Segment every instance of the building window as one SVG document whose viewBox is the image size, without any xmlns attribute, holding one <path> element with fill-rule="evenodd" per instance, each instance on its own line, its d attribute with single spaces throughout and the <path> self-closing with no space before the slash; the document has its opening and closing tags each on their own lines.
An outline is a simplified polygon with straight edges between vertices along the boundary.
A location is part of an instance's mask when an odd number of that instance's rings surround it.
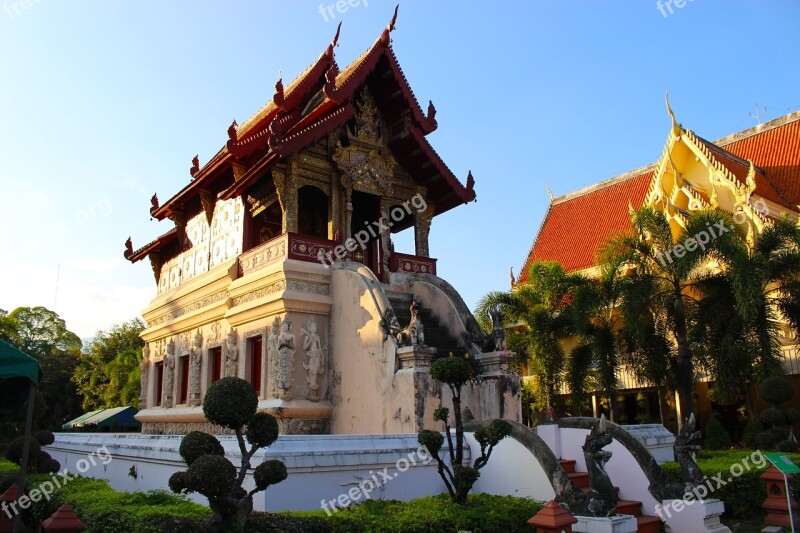
<svg viewBox="0 0 800 533">
<path fill-rule="evenodd" d="M 212 348 L 208 350 L 210 364 L 211 368 L 211 383 L 218 381 L 221 377 L 221 371 L 222 359 L 221 346 Z"/>
<path fill-rule="evenodd" d="M 155 380 L 156 378 L 155 389 L 156 395 L 154 405 L 157 406 L 161 406 L 162 402 L 163 389 L 164 369 L 164 365 L 163 361 L 160 361 L 155 364 Z"/>
<path fill-rule="evenodd" d="M 247 344 L 247 351 L 249 359 L 249 380 L 258 396 L 261 397 L 262 371 L 262 336 L 258 336 L 248 339 Z"/>
<path fill-rule="evenodd" d="M 186 404 L 188 400 L 189 365 L 189 354 L 179 357 L 179 372 L 180 378 L 179 399 L 178 404 Z"/>
</svg>

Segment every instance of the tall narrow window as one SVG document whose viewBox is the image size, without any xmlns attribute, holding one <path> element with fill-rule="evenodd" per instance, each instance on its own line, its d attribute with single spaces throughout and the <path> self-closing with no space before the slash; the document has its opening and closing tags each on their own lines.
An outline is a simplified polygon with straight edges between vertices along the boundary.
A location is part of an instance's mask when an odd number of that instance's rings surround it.
<svg viewBox="0 0 800 533">
<path fill-rule="evenodd" d="M 189 356 L 184 354 L 179 360 L 180 384 L 178 404 L 186 404 L 188 400 L 189 363 Z"/>
<path fill-rule="evenodd" d="M 161 406 L 162 402 L 163 389 L 164 369 L 164 365 L 163 361 L 160 361 L 155 364 L 156 373 L 155 371 L 156 384 L 155 389 L 156 395 L 154 404 L 157 406 Z"/>
<path fill-rule="evenodd" d="M 211 383 L 218 381 L 221 377 L 221 370 L 222 360 L 221 347 L 216 347 L 209 350 L 209 354 L 211 366 Z"/>
<path fill-rule="evenodd" d="M 262 370 L 262 337 L 259 336 L 248 339 L 248 345 L 250 376 L 249 382 L 252 384 L 257 395 L 261 396 Z"/>
</svg>

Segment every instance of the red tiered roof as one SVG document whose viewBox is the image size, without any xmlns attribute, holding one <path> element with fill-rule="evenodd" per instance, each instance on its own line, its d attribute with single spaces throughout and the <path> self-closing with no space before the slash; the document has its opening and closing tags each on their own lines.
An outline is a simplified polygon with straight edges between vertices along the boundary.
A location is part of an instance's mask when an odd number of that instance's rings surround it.
<svg viewBox="0 0 800 533">
<path fill-rule="evenodd" d="M 647 194 L 654 171 L 651 166 L 607 181 L 556 199 L 549 209 L 520 274 L 520 282 L 526 281 L 530 264 L 536 260 L 561 262 L 566 271 L 576 271 L 596 266 L 596 253 L 606 240 L 616 233 L 630 229 L 629 214 L 629 200 L 634 209 L 640 209 Z M 756 194 L 781 206 L 797 211 L 800 204 L 800 111 L 713 142 L 699 138 L 714 158 L 744 184 L 752 161 L 755 167 Z"/>
<path fill-rule="evenodd" d="M 389 145 L 398 163 L 410 173 L 419 184 L 427 186 L 429 199 L 436 205 L 436 215 L 475 199 L 474 182 L 470 175 L 465 186 L 455 176 L 424 137 L 436 129 L 435 108 L 431 102 L 425 114 L 414 95 L 391 47 L 390 32 L 394 29 L 397 13 L 396 9 L 392 20 L 369 49 L 341 72 L 333 56 L 340 30 L 318 59 L 285 88 L 279 79 L 273 99 L 242 125 L 232 124 L 228 131 L 229 141 L 205 166 L 192 169 L 193 180 L 164 204 L 151 209 L 151 215 L 160 221 L 180 211 L 186 218 L 201 209 L 199 195 L 202 190 L 213 191 L 223 200 L 240 195 L 263 176 L 263 172 L 282 159 L 307 147 L 347 123 L 357 113 L 354 104 L 359 90 L 369 78 L 373 96 L 393 129 L 402 124 L 400 133 L 390 132 Z M 126 258 L 136 262 L 161 247 L 162 236 L 132 253 L 126 253 Z M 233 177 L 233 166 L 238 163 L 244 167 L 244 174 Z"/>
<path fill-rule="evenodd" d="M 630 228 L 629 205 L 636 209 L 641 207 L 647 194 L 654 171 L 649 167 L 608 181 L 577 192 L 555 201 L 550 207 L 537 237 L 520 274 L 520 283 L 527 280 L 529 267 L 535 260 L 561 262 L 566 271 L 576 271 L 595 266 L 597 250 L 613 235 Z"/>
<path fill-rule="evenodd" d="M 745 132 L 717 141 L 718 145 L 722 146 L 728 151 L 743 159 L 753 160 L 755 165 L 761 168 L 772 186 L 777 190 L 783 200 L 778 203 L 794 210 L 800 205 L 800 111 L 754 129 L 755 133 L 749 135 Z M 780 123 L 776 128 L 772 125 Z M 762 194 L 757 189 L 756 194 Z"/>
</svg>

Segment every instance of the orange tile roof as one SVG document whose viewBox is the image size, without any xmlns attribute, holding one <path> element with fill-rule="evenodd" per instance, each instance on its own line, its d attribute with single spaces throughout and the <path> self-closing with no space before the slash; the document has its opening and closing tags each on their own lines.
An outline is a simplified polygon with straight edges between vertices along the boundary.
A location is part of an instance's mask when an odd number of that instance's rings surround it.
<svg viewBox="0 0 800 533">
<path fill-rule="evenodd" d="M 654 171 L 652 166 L 607 181 L 555 200 L 544 220 L 538 236 L 529 253 L 520 276 L 519 282 L 526 282 L 529 266 L 536 260 L 560 262 L 566 271 L 575 271 L 593 267 L 596 263 L 596 255 L 600 247 L 613 235 L 630 228 L 629 213 L 629 204 L 636 209 L 641 207 L 647 194 Z"/>
<path fill-rule="evenodd" d="M 796 112 L 788 116 L 741 133 L 720 140 L 715 143 L 741 158 L 753 160 L 754 164 L 764 170 L 767 179 L 785 200 L 779 203 L 796 210 L 800 202 L 800 113 Z M 779 122 L 777 126 L 772 125 Z"/>
</svg>

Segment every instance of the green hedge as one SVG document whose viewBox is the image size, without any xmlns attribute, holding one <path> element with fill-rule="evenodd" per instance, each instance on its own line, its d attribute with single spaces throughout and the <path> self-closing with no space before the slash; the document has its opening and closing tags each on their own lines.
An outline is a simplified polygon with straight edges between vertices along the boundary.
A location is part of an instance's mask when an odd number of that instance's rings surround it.
<svg viewBox="0 0 800 533">
<path fill-rule="evenodd" d="M 312 531 L 323 533 L 396 531 L 409 533 L 470 531 L 474 533 L 498 531 L 511 532 L 533 531 L 525 522 L 539 511 L 541 504 L 531 499 L 476 494 L 470 496 L 467 506 L 463 507 L 453 504 L 447 495 L 422 498 L 408 502 L 369 500 L 362 504 L 327 515 L 324 511 L 266 513 L 254 512 L 248 523 L 247 532 L 276 532 L 297 533 Z M 22 517 L 31 526 L 48 517 L 63 503 L 69 503 L 87 526 L 86 533 L 110 533 L 135 531 L 145 533 L 196 533 L 211 516 L 210 510 L 205 506 L 191 502 L 186 497 L 162 491 L 127 493 L 117 492 L 104 481 L 85 478 L 76 478 L 55 492 L 50 501 L 43 500 L 33 505 Z M 0 492 L 16 481 L 10 474 L 17 472 L 19 467 L 6 461 L 0 461 L 0 472 L 7 475 L 0 480 Z M 48 480 L 50 475 L 29 475 L 29 488 Z"/>
<path fill-rule="evenodd" d="M 755 452 L 751 450 L 723 451 L 709 451 L 703 450 L 698 456 L 698 464 L 704 475 L 708 477 L 715 490 L 706 497 L 720 499 L 726 504 L 726 514 L 737 518 L 758 516 L 763 514 L 762 504 L 766 497 L 766 486 L 760 476 L 771 465 L 768 461 L 761 468 L 757 468 L 749 458 Z M 661 465 L 662 469 L 674 480 L 679 481 L 681 476 L 680 467 L 676 461 Z M 731 466 L 737 463 L 741 465 L 744 458 L 748 458 L 750 468 L 737 477 L 731 476 Z M 795 477 L 791 485 L 793 493 L 797 494 L 800 489 L 800 477 Z M 717 489 L 717 481 L 711 479 L 719 473 L 723 473 L 722 480 L 727 483 Z M 795 463 L 800 464 L 800 454 L 787 454 Z"/>
</svg>

